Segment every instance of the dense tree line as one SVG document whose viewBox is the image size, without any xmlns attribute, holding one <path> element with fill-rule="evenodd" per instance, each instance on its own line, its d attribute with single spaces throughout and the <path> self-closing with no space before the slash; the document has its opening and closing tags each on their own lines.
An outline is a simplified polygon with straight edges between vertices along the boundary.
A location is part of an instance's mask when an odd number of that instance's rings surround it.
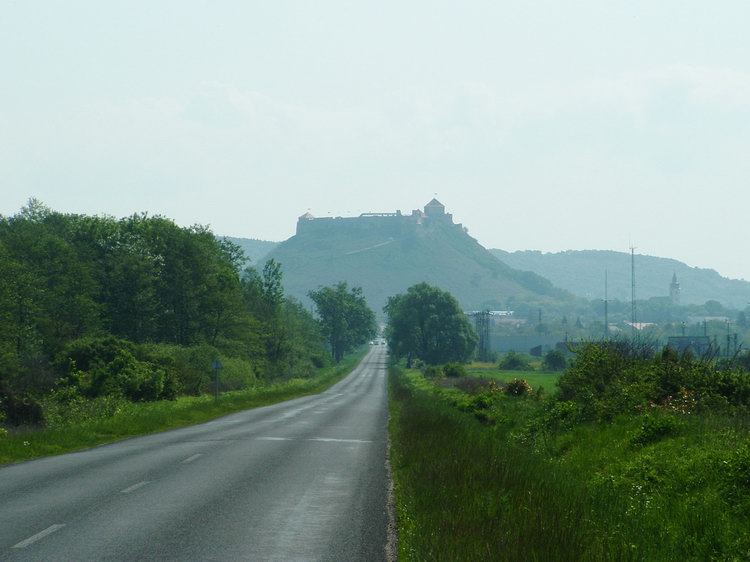
<svg viewBox="0 0 750 562">
<path fill-rule="evenodd" d="M 284 296 L 280 265 L 270 260 L 261 272 L 245 266 L 246 260 L 238 246 L 218 239 L 204 226 L 180 227 L 167 218 L 140 214 L 121 219 L 57 213 L 32 199 L 17 215 L 0 218 L 0 412 L 5 411 L 11 422 L 37 421 L 41 415 L 32 405 L 42 396 L 94 397 L 112 393 L 133 400 L 170 398 L 182 393 L 196 394 L 207 390 L 212 360 L 222 358 L 224 388 L 240 388 L 260 379 L 308 375 L 329 361 L 321 324 L 295 300 Z"/>
</svg>

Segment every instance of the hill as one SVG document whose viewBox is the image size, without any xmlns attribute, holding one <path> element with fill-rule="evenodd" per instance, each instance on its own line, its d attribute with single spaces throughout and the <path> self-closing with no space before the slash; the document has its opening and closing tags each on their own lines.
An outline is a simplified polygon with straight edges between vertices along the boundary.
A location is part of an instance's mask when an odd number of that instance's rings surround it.
<svg viewBox="0 0 750 562">
<path fill-rule="evenodd" d="M 604 269 L 608 271 L 609 299 L 630 300 L 631 289 L 630 254 L 622 252 L 595 250 L 567 251 L 556 253 L 544 253 L 537 251 L 524 251 L 508 252 L 492 248 L 491 253 L 510 267 L 532 271 L 548 279 L 556 285 L 578 296 L 589 299 L 604 298 Z M 743 309 L 750 303 L 750 282 L 725 278 L 714 270 L 694 267 L 673 259 L 636 254 L 635 261 L 636 265 L 637 295 L 639 299 L 668 296 L 672 276 L 676 274 L 680 287 L 680 300 L 682 304 L 702 304 L 709 300 L 715 300 L 730 308 Z"/>
<path fill-rule="evenodd" d="M 275 247 L 267 256 L 283 264 L 285 290 L 289 294 L 309 303 L 307 292 L 320 286 L 329 285 L 343 280 L 354 286 L 361 286 L 370 305 L 379 314 L 389 296 L 405 291 L 411 285 L 424 281 L 450 291 L 465 309 L 506 308 L 509 304 L 517 309 L 553 301 L 572 301 L 572 295 L 555 287 L 547 280 L 533 273 L 518 271 L 499 261 L 468 234 L 462 226 L 455 224 L 439 203 L 439 207 L 415 211 L 410 215 L 393 214 L 365 215 L 359 217 L 315 219 L 309 215 L 300 218 L 296 235 Z"/>
<path fill-rule="evenodd" d="M 264 261 L 265 256 L 278 245 L 278 242 L 267 241 L 263 240 L 242 238 L 223 236 L 223 238 L 238 245 L 243 250 L 245 254 L 250 260 L 250 265 L 256 265 Z"/>
</svg>

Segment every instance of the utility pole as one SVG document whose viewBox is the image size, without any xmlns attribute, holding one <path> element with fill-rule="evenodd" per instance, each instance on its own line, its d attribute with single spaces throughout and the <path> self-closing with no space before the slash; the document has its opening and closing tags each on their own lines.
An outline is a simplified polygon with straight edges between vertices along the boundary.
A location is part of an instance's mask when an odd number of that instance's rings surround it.
<svg viewBox="0 0 750 562">
<path fill-rule="evenodd" d="M 727 341 L 726 350 L 726 356 L 728 359 L 730 352 L 731 341 L 730 328 L 730 323 L 728 319 L 726 322 L 726 328 L 727 332 L 726 337 Z"/>
<path fill-rule="evenodd" d="M 636 333 L 637 314 L 636 301 L 636 287 L 635 266 L 634 251 L 636 248 L 631 244 L 630 248 L 631 252 L 631 317 L 632 333 L 634 340 Z"/>
<path fill-rule="evenodd" d="M 609 270 L 605 269 L 605 283 L 604 314 L 604 337 L 607 341 L 609 334 L 608 311 L 608 271 Z"/>
</svg>

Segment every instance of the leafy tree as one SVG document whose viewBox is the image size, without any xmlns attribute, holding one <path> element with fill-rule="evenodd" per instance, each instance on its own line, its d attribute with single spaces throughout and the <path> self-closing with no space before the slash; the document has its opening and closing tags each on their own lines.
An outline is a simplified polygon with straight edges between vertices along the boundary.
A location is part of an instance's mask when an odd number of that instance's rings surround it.
<svg viewBox="0 0 750 562">
<path fill-rule="evenodd" d="M 384 309 L 388 318 L 387 337 L 391 354 L 397 358 L 405 357 L 409 359 L 417 358 L 431 365 L 466 361 L 471 355 L 477 343 L 477 337 L 455 298 L 448 292 L 421 282 L 409 288 L 406 293 L 390 297 Z"/>
<path fill-rule="evenodd" d="M 509 351 L 500 361 L 498 366 L 500 370 L 529 371 L 533 369 L 527 359 L 513 351 Z"/>
<path fill-rule="evenodd" d="M 306 375 L 311 373 L 315 366 L 321 367 L 327 362 L 324 358 L 323 339 L 320 328 L 310 313 L 298 302 L 285 296 L 283 290 L 283 276 L 281 264 L 272 259 L 267 261 L 260 273 L 252 267 L 246 268 L 242 283 L 244 300 L 249 311 L 262 325 L 261 335 L 271 373 L 289 375 Z"/>
<path fill-rule="evenodd" d="M 567 362 L 564 353 L 558 350 L 549 350 L 545 355 L 543 361 L 543 366 L 545 370 L 554 371 L 560 371 L 566 369 Z"/>
<path fill-rule="evenodd" d="M 315 291 L 311 291 L 309 295 L 315 304 L 320 321 L 322 331 L 329 343 L 332 356 L 336 362 L 340 361 L 347 352 L 362 344 L 375 335 L 377 331 L 374 313 L 367 304 L 360 287 L 353 287 L 350 291 L 346 282 L 341 282 L 331 287 L 323 287 Z"/>
</svg>

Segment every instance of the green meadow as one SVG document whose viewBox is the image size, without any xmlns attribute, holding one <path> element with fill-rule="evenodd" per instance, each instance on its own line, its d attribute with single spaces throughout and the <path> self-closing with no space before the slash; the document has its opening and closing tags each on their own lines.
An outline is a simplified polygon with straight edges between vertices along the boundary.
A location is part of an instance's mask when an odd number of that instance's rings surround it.
<svg viewBox="0 0 750 562">
<path fill-rule="evenodd" d="M 531 371 L 523 371 L 499 370 L 496 364 L 475 362 L 466 366 L 467 375 L 473 377 L 496 380 L 500 382 L 510 382 L 511 380 L 521 378 L 527 381 L 533 388 L 537 389 L 542 386 L 546 392 L 554 392 L 556 388 L 555 384 L 560 376 L 561 372 L 541 371 L 537 370 Z"/>
</svg>

